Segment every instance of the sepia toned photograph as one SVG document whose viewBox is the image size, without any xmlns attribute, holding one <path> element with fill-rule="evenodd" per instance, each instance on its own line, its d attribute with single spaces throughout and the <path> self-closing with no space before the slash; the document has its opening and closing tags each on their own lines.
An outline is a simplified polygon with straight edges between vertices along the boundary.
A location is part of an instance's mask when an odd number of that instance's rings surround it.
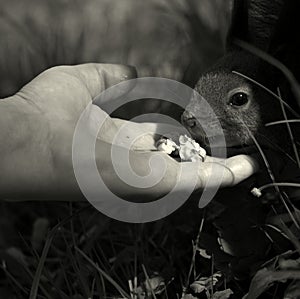
<svg viewBox="0 0 300 299">
<path fill-rule="evenodd" d="M 300 0 L 0 0 L 0 299 L 300 299 L 300 7 Z"/>
</svg>

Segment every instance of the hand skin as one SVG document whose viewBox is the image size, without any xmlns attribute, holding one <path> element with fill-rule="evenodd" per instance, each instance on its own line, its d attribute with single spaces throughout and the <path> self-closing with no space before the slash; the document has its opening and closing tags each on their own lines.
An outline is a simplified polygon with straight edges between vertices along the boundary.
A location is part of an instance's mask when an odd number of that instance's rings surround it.
<svg viewBox="0 0 300 299">
<path fill-rule="evenodd" d="M 0 100 L 0 158 L 0 199 L 12 201 L 37 200 L 61 200 L 72 201 L 85 200 L 79 188 L 74 174 L 72 162 L 72 143 L 75 126 L 84 108 L 102 91 L 124 80 L 136 77 L 135 69 L 129 66 L 106 64 L 86 64 L 74 66 L 61 66 L 52 68 L 42 73 L 13 96 Z M 107 118 L 104 127 L 97 139 L 96 150 L 96 158 L 98 167 L 107 186 L 115 193 L 125 197 L 136 196 L 151 198 L 161 197 L 171 191 L 177 180 L 180 167 L 180 163 L 171 158 L 167 154 L 148 151 L 154 148 L 154 134 L 147 132 L 147 125 L 130 122 L 118 119 Z M 130 159 L 133 169 L 140 175 L 147 175 L 149 168 L 149 160 L 155 155 L 159 155 L 165 159 L 167 166 L 165 175 L 159 183 L 149 188 L 137 188 L 131 187 L 124 183 L 115 173 L 110 159 L 111 143 L 118 130 L 125 122 L 127 126 L 129 135 L 137 130 L 146 133 L 144 137 L 138 140 L 130 152 Z M 211 166 L 213 162 L 216 167 L 214 171 L 224 171 L 221 187 L 231 186 L 236 184 L 253 174 L 258 168 L 256 161 L 249 156 L 241 155 L 221 161 L 217 158 L 207 157 L 206 162 L 197 164 L 199 170 L 191 172 L 188 176 L 197 176 L 196 190 L 203 189 L 211 174 Z M 105 112 L 93 104 L 94 117 L 103 117 Z M 186 162 L 188 166 L 194 169 L 195 163 Z M 160 124 L 147 124 L 154 127 Z"/>
</svg>

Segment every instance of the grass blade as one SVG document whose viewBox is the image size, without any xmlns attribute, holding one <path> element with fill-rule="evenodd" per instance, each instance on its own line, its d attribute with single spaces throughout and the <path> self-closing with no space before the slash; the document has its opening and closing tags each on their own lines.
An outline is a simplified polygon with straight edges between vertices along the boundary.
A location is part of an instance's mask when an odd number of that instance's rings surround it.
<svg viewBox="0 0 300 299">
<path fill-rule="evenodd" d="M 126 298 L 130 299 L 130 295 L 120 287 L 116 281 L 112 278 L 96 264 L 82 251 L 77 247 L 74 249 L 86 260 L 96 269 L 99 273 L 113 285 L 120 294 L 122 296 L 125 298 Z"/>
</svg>

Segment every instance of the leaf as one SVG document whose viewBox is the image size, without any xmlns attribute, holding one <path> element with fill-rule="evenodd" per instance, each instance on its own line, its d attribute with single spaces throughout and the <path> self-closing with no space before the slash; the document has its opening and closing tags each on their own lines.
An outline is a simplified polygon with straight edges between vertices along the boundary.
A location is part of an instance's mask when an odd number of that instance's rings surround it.
<svg viewBox="0 0 300 299">
<path fill-rule="evenodd" d="M 287 288 L 285 292 L 284 297 L 286 299 L 300 298 L 300 281 L 298 280 L 296 280 L 291 283 L 290 284 Z"/>
<path fill-rule="evenodd" d="M 282 259 L 290 257 L 293 253 L 293 251 L 291 250 L 289 250 L 285 252 L 272 258 L 264 263 L 262 266 L 268 268 L 270 270 L 275 270 L 279 259 Z"/>
<path fill-rule="evenodd" d="M 206 250 L 201 248 L 197 248 L 198 253 L 199 251 L 200 256 L 201 256 L 206 259 L 211 259 L 211 255 L 207 254 Z"/>
<path fill-rule="evenodd" d="M 280 269 L 300 269 L 300 258 L 295 260 L 289 259 L 280 259 L 279 261 L 279 265 Z"/>
<path fill-rule="evenodd" d="M 185 294 L 183 298 L 182 296 L 182 299 L 197 299 L 197 297 L 192 296 L 194 295 L 189 294 Z"/>
<path fill-rule="evenodd" d="M 264 269 L 259 270 L 254 277 L 251 282 L 249 292 L 247 296 L 245 296 L 245 299 L 255 299 L 259 297 L 262 293 L 272 286 L 274 282 L 284 282 L 288 279 L 300 279 L 300 271 L 273 271 L 266 268 L 262 268 Z"/>
<path fill-rule="evenodd" d="M 228 299 L 233 293 L 234 292 L 230 289 L 226 289 L 222 291 L 218 291 L 214 293 L 212 299 Z"/>
<path fill-rule="evenodd" d="M 190 287 L 194 292 L 198 294 L 204 291 L 205 290 L 210 290 L 213 284 L 213 286 L 215 286 L 221 276 L 220 272 L 216 272 L 218 273 L 213 274 L 213 276 L 207 277 L 203 277 L 198 280 L 193 282 L 190 286 Z"/>
<path fill-rule="evenodd" d="M 153 290 L 155 294 L 159 294 L 163 292 L 165 289 L 165 285 L 164 278 L 160 276 L 154 276 L 156 277 L 149 278 L 149 279 L 145 281 L 145 288 L 147 292 L 150 296 L 151 292 L 151 290 Z"/>
</svg>

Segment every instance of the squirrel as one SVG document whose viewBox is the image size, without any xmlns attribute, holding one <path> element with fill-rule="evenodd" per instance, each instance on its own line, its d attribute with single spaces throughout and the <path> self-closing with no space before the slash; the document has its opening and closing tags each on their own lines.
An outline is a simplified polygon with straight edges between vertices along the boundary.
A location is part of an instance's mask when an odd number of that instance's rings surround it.
<svg viewBox="0 0 300 299">
<path fill-rule="evenodd" d="M 300 0 L 234 0 L 230 30 L 228 32 L 225 55 L 198 79 L 195 89 L 212 108 L 222 127 L 229 154 L 246 153 L 257 155 L 258 159 L 261 155 L 256 148 L 255 139 L 267 157 L 277 180 L 293 180 L 300 183 L 300 171 L 295 159 L 288 158 L 293 155 L 290 137 L 287 131 L 286 124 L 274 126 L 266 126 L 268 123 L 284 119 L 282 105 L 279 99 L 254 82 L 244 76 L 251 78 L 276 94 L 279 88 L 287 116 L 295 119 L 299 117 L 299 107 L 288 81 L 282 73 L 240 42 L 236 43 L 236 39 L 247 43 L 275 58 L 291 70 L 296 79 L 300 79 L 300 38 L 298 33 L 294 33 L 300 26 Z M 262 170 L 255 176 L 235 187 L 220 190 L 208 208 L 211 228 L 202 235 L 203 248 L 214 254 L 216 264 L 219 268 L 231 273 L 232 277 L 243 279 L 249 278 L 258 268 L 267 259 L 288 249 L 291 244 L 287 238 L 271 225 L 268 225 L 268 219 L 272 219 L 275 208 L 279 214 L 285 209 L 278 198 L 277 191 L 273 188 L 274 193 L 267 193 L 264 199 L 267 203 L 267 208 L 263 200 L 254 198 L 249 192 L 256 184 L 261 185 L 272 182 L 267 168 L 262 161 Z M 209 140 L 204 132 L 213 131 L 215 117 L 202 109 L 201 104 L 193 98 L 182 115 L 182 122 L 194 139 L 209 150 Z M 292 126 L 295 139 L 297 135 L 297 123 Z"/>
<path fill-rule="evenodd" d="M 201 76 L 194 88 L 212 108 L 223 129 L 226 141 L 227 147 L 245 147 L 253 145 L 253 135 L 261 145 L 282 147 L 286 150 L 285 145 L 292 144 L 282 137 L 288 137 L 285 126 L 266 127 L 265 124 L 282 119 L 282 108 L 279 100 L 275 98 L 259 86 L 236 73 L 237 72 L 253 79 L 277 94 L 277 86 L 281 90 L 283 100 L 287 102 L 294 115 L 299 116 L 299 109 L 295 99 L 291 100 L 292 96 L 283 77 L 278 70 L 254 54 L 235 44 L 236 39 L 244 41 L 268 53 L 278 59 L 300 77 L 300 59 L 296 54 L 300 49 L 298 36 L 292 36 L 293 29 L 299 28 L 300 24 L 296 15 L 294 23 L 292 17 L 300 8 L 300 3 L 296 0 L 234 0 L 232 20 L 228 35 L 225 55 L 211 68 Z M 203 128 L 213 125 L 212 115 L 203 113 L 201 105 L 192 99 L 182 116 L 182 121 L 194 138 L 207 145 L 207 140 Z M 299 27 L 295 26 L 298 22 Z"/>
</svg>

